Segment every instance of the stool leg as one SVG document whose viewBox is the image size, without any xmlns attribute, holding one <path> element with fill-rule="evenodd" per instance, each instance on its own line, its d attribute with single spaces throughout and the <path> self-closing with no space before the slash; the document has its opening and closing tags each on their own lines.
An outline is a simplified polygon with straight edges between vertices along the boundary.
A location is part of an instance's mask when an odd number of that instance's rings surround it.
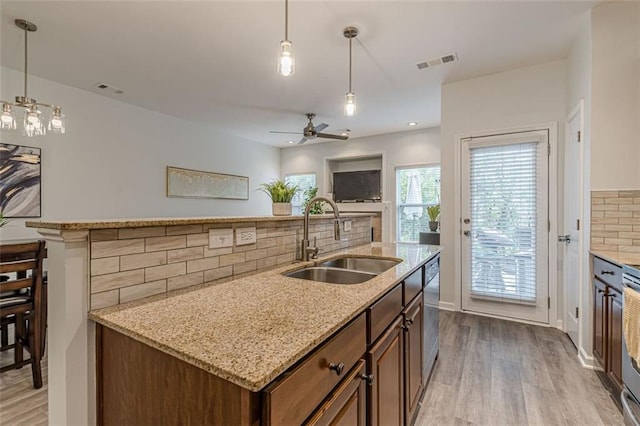
<svg viewBox="0 0 640 426">
<path fill-rule="evenodd" d="M 0 326 L 0 334 L 1 332 L 0 339 L 0 346 L 3 348 L 7 346 L 8 346 L 8 324 L 5 323 Z"/>
<path fill-rule="evenodd" d="M 37 316 L 30 319 L 29 332 L 29 345 L 31 354 L 32 376 L 35 390 L 42 387 L 41 359 L 41 318 Z"/>
<path fill-rule="evenodd" d="M 15 334 L 14 338 L 15 342 L 14 353 L 14 362 L 17 364 L 23 362 L 23 345 L 25 336 L 25 323 L 24 314 L 20 313 L 15 315 Z M 22 368 L 22 366 L 18 366 L 17 369 Z"/>
</svg>

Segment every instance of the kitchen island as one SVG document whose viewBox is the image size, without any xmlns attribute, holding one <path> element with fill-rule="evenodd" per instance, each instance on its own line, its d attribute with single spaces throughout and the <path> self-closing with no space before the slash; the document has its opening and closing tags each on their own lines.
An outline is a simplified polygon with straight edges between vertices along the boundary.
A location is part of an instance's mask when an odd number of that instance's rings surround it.
<svg viewBox="0 0 640 426">
<path fill-rule="evenodd" d="M 398 259 L 400 263 L 371 279 L 359 284 L 331 284 L 286 277 L 283 273 L 315 264 L 309 261 L 282 267 L 222 284 L 158 296 L 90 312 L 89 317 L 98 323 L 98 423 L 103 424 L 151 424 L 179 422 L 234 424 L 277 423 L 286 419 L 305 420 L 313 405 L 324 400 L 323 385 L 330 392 L 365 354 L 367 347 L 385 340 L 387 323 L 373 336 L 379 312 L 391 312 L 387 334 L 397 333 L 403 343 L 402 327 L 395 320 L 403 307 L 422 306 L 423 265 L 438 256 L 440 248 L 431 246 L 370 243 L 366 245 L 334 252 L 321 261 L 341 256 Z M 287 396 L 287 408 L 277 406 L 280 388 L 287 388 L 287 380 L 295 380 L 298 371 L 310 371 L 305 388 L 294 389 L 299 394 L 309 393 L 297 405 L 295 397 Z M 343 367 L 331 367 L 325 358 L 333 345 L 333 349 L 345 356 Z M 422 337 L 413 333 L 413 352 L 422 355 Z M 407 332 L 411 323 L 423 320 L 421 309 L 418 320 L 414 312 L 403 326 Z M 315 354 L 324 350 L 326 354 L 316 360 Z M 417 367 L 422 378 L 422 356 Z M 321 364 L 315 370 L 307 364 L 307 359 L 312 364 Z M 317 395 L 314 379 L 321 391 Z M 418 389 L 424 390 L 421 378 Z M 352 351 L 354 360 L 347 362 Z M 405 359 L 411 363 L 411 353 Z M 405 364 L 402 358 L 397 368 Z"/>
</svg>

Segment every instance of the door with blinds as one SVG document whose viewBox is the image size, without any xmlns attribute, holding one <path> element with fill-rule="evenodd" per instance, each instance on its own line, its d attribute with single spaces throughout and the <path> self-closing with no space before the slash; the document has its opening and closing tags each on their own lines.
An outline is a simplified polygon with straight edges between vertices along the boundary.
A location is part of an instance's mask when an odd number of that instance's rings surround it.
<svg viewBox="0 0 640 426">
<path fill-rule="evenodd" d="M 548 323 L 548 179 L 548 131 L 544 130 L 464 139 L 462 153 L 462 306 L 464 310 L 543 323 Z"/>
</svg>

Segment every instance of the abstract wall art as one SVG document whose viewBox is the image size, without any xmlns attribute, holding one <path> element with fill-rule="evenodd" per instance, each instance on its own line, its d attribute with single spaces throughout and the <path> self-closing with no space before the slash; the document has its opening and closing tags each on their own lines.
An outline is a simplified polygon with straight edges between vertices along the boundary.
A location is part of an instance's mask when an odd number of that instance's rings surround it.
<svg viewBox="0 0 640 426">
<path fill-rule="evenodd" d="M 249 196 L 249 178 L 244 176 L 239 176 L 187 169 L 167 166 L 167 197 L 196 198 L 214 198 L 225 199 L 248 200 Z"/>
<path fill-rule="evenodd" d="M 41 216 L 41 152 L 40 148 L 5 144 L 0 143 L 0 210 L 6 218 L 29 218 Z"/>
</svg>

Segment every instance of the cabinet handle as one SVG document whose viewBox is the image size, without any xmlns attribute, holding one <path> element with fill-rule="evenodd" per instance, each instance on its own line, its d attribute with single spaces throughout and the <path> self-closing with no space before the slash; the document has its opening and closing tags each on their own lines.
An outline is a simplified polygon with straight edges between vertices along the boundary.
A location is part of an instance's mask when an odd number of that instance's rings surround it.
<svg viewBox="0 0 640 426">
<path fill-rule="evenodd" d="M 341 362 L 337 364 L 333 363 L 330 363 L 329 365 L 329 369 L 335 371 L 338 376 L 340 376 L 342 373 L 344 369 L 345 365 Z"/>
<path fill-rule="evenodd" d="M 613 271 L 609 271 L 601 270 L 601 275 L 615 275 L 615 272 Z"/>
<path fill-rule="evenodd" d="M 603 293 L 603 290 L 597 289 L 596 288 L 597 293 Z"/>
<path fill-rule="evenodd" d="M 408 324 L 408 325 L 412 325 L 414 323 L 414 319 L 412 318 L 407 318 L 406 320 Z"/>
<path fill-rule="evenodd" d="M 369 386 L 373 386 L 374 376 L 373 374 L 366 375 L 368 374 L 361 374 L 360 377 L 362 380 L 366 381 Z"/>
</svg>

